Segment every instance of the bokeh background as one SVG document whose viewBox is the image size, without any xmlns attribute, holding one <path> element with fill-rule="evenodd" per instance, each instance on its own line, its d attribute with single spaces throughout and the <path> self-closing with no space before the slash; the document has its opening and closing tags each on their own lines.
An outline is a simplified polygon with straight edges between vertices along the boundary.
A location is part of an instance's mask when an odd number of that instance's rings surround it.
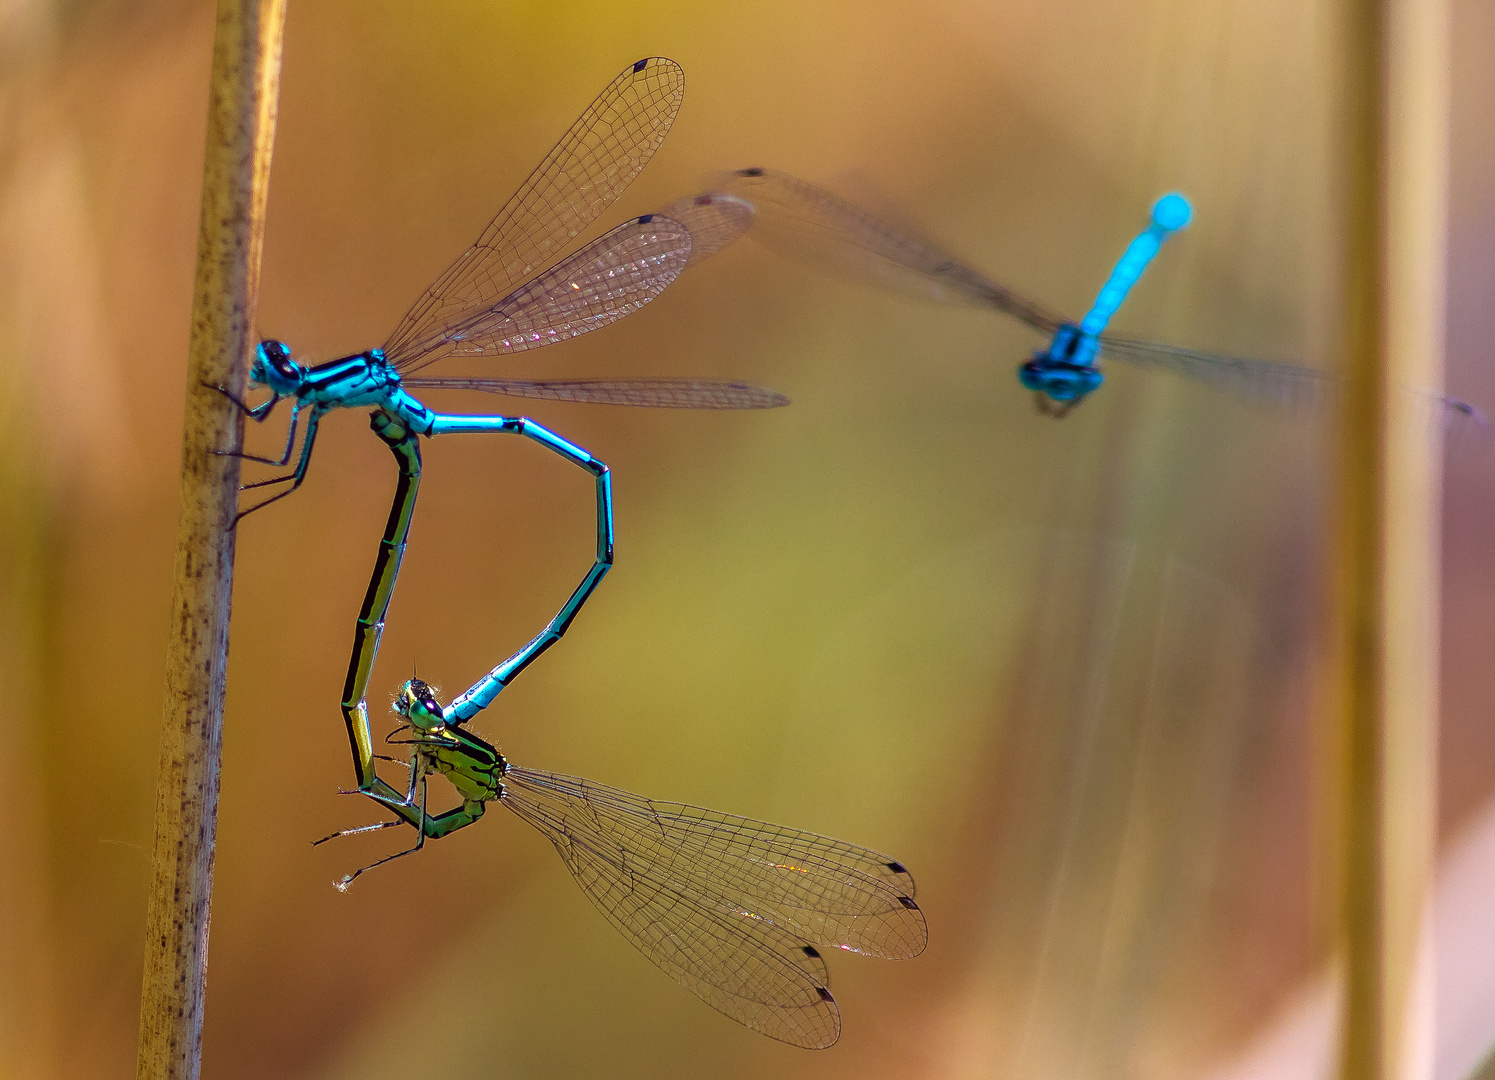
<svg viewBox="0 0 1495 1080">
<path fill-rule="evenodd" d="M 392 460 L 354 412 L 331 418 L 303 492 L 246 522 L 239 541 L 204 1069 L 213 1078 L 552 1077 L 1193 1077 L 1206 1072 L 1312 1075 L 1314 1056 L 1280 1034 L 1330 1022 L 1319 655 L 1326 426 L 1130 369 L 1060 424 L 1038 416 L 1012 372 L 1037 341 L 1002 318 L 879 295 L 742 243 L 688 274 L 638 317 L 510 364 L 516 375 L 696 374 L 772 384 L 796 403 L 772 414 L 702 415 L 515 403 L 602 457 L 615 473 L 619 561 L 572 631 L 476 724 L 515 761 L 841 836 L 891 852 L 914 870 L 932 941 L 917 961 L 831 960 L 845 1034 L 834 1050 L 815 1054 L 772 1043 L 720 1017 L 658 972 L 598 918 L 544 840 L 502 812 L 337 894 L 332 879 L 394 847 L 388 835 L 311 848 L 310 839 L 372 818 L 370 806 L 336 793 L 352 779 L 337 706 L 356 612 L 392 490 Z M 1029 0 L 412 3 L 295 0 L 290 11 L 258 325 L 316 361 L 379 343 L 417 292 L 471 239 L 599 88 L 637 56 L 668 54 L 687 69 L 687 101 L 664 148 L 604 225 L 700 189 L 718 170 L 769 164 L 915 222 L 990 274 L 1060 309 L 1080 313 L 1160 191 L 1187 191 L 1198 212 L 1121 310 L 1121 330 L 1217 351 L 1327 363 L 1332 309 L 1329 42 L 1323 9 L 1291 0 Z M 207 2 L 0 1 L 0 793 L 0 1075 L 27 1078 L 128 1076 L 133 1066 L 211 20 Z M 591 486 L 578 472 L 517 439 L 427 442 L 422 501 L 370 697 L 374 717 L 413 664 L 451 695 L 530 637 L 568 593 L 590 560 Z M 1490 955 L 1495 726 L 1491 726 L 1495 453 L 1465 441 L 1450 454 L 1446 485 L 1441 838 L 1456 863 L 1440 971 L 1439 1080 L 1461 1080 L 1495 1037 Z M 1451 392 L 1494 405 L 1495 15 L 1481 0 L 1457 0 L 1448 381 Z"/>
</svg>

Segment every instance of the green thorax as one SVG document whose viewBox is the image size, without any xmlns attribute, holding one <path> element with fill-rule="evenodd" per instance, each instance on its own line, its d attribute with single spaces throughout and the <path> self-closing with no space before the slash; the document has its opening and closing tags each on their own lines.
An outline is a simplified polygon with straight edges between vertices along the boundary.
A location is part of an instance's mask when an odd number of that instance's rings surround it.
<svg viewBox="0 0 1495 1080">
<path fill-rule="evenodd" d="M 422 755 L 438 772 L 445 776 L 464 799 L 485 802 L 499 798 L 502 789 L 501 780 L 508 763 L 495 747 L 473 734 L 455 726 L 445 726 L 436 730 L 413 729 L 414 740 Z"/>
</svg>

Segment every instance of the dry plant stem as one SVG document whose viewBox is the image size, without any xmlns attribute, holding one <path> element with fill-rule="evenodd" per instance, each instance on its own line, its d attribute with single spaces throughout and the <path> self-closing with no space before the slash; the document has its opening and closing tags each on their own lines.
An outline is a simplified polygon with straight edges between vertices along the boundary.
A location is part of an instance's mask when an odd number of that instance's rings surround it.
<svg viewBox="0 0 1495 1080">
<path fill-rule="evenodd" d="M 1346 50 L 1340 127 L 1345 139 L 1344 345 L 1348 390 L 1340 449 L 1339 592 L 1344 671 L 1341 730 L 1338 738 L 1340 930 L 1346 962 L 1340 1069 L 1345 1080 L 1421 1080 L 1430 1074 L 1427 995 L 1419 992 L 1418 952 L 1431 879 L 1436 776 L 1438 527 L 1441 444 L 1430 440 L 1425 420 L 1395 406 L 1394 386 L 1438 386 L 1441 381 L 1443 242 L 1446 215 L 1447 45 L 1445 0 L 1347 0 L 1340 10 Z"/>
<path fill-rule="evenodd" d="M 1383 198 L 1384 115 L 1382 65 L 1384 30 L 1380 0 L 1349 0 L 1342 9 L 1346 53 L 1341 115 L 1345 140 L 1343 349 L 1347 387 L 1339 453 L 1340 501 L 1339 512 L 1340 624 L 1344 668 L 1338 778 L 1340 931 L 1345 955 L 1345 998 L 1340 1067 L 1343 1080 L 1383 1080 L 1382 1034 L 1385 1020 L 1378 959 L 1382 950 L 1380 907 L 1381 712 L 1383 663 L 1381 629 L 1384 524 L 1378 495 L 1383 485 L 1384 358 L 1382 351 L 1381 209 Z"/>
<path fill-rule="evenodd" d="M 195 1080 L 199 1072 L 233 561 L 239 459 L 212 453 L 240 448 L 244 421 L 231 402 L 211 388 L 220 385 L 242 394 L 251 340 L 279 75 L 285 0 L 219 0 L 210 89 L 203 188 L 186 385 L 180 521 L 175 568 L 145 953 L 137 1075 L 142 1080 Z"/>
</svg>

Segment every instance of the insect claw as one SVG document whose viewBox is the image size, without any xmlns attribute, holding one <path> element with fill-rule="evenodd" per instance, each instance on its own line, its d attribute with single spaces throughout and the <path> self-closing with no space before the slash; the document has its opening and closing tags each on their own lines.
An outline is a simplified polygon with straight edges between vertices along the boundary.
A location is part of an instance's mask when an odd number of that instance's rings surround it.
<svg viewBox="0 0 1495 1080">
<path fill-rule="evenodd" d="M 265 406 L 255 407 L 250 406 L 229 390 L 223 386 L 202 381 L 201 385 L 222 395 L 238 408 L 245 416 L 258 422 L 268 415 L 270 409 Z M 271 401 L 271 406 L 281 398 L 277 393 Z"/>
</svg>

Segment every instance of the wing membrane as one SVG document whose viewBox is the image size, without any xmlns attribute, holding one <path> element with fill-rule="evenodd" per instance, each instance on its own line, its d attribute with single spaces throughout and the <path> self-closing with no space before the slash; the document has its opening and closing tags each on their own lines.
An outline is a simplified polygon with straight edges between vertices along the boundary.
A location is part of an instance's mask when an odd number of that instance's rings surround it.
<svg viewBox="0 0 1495 1080">
<path fill-rule="evenodd" d="M 495 355 L 525 351 L 589 332 L 634 312 L 659 294 L 683 270 L 690 252 L 690 234 L 683 226 L 659 215 L 647 215 L 622 224 L 489 307 L 480 309 L 438 329 L 434 339 L 405 361 L 404 371 L 416 371 L 447 355 Z M 424 380 L 423 385 L 443 385 L 443 380 Z"/>
<path fill-rule="evenodd" d="M 452 378 L 426 379 L 403 379 L 406 388 L 443 388 L 479 390 L 513 397 L 646 407 L 729 410 L 775 408 L 791 404 L 788 398 L 770 389 L 744 383 L 690 379 L 648 378 L 605 380 L 541 380 Z"/>
<path fill-rule="evenodd" d="M 660 210 L 661 214 L 684 224 L 691 233 L 692 247 L 688 265 L 693 266 L 738 239 L 748 231 L 754 216 L 754 209 L 751 203 L 739 197 L 718 192 L 708 192 L 681 199 Z"/>
<path fill-rule="evenodd" d="M 1336 379 L 1326 373 L 1290 364 L 1210 354 L 1162 344 L 1106 335 L 1100 339 L 1103 357 L 1167 369 L 1231 393 L 1286 405 L 1314 407 L 1325 405 L 1335 390 Z"/>
<path fill-rule="evenodd" d="M 549 838 L 585 893 L 614 927 L 651 960 L 708 1004 L 752 1029 L 794 1045 L 817 1048 L 830 1045 L 839 1037 L 840 1021 L 817 946 L 903 959 L 920 953 L 928 939 L 924 916 L 913 901 L 914 884 L 906 869 L 883 854 L 817 835 L 681 804 L 658 802 L 579 778 L 510 766 L 504 777 L 503 803 Z"/>
<path fill-rule="evenodd" d="M 782 173 L 756 168 L 738 171 L 730 186 L 753 204 L 756 213 L 754 235 L 790 255 L 918 298 L 995 308 L 1043 333 L 1053 333 L 1063 319 L 964 265 L 930 241 L 910 235 L 830 193 Z"/>
<path fill-rule="evenodd" d="M 1324 408 L 1336 405 L 1341 391 L 1341 380 L 1332 374 L 1286 363 L 1219 355 L 1133 339 L 1104 335 L 1100 338 L 1103 357 L 1168 369 L 1195 380 L 1241 396 L 1293 407 Z M 1419 408 L 1428 409 L 1435 430 L 1457 436 L 1486 432 L 1488 423 L 1479 409 L 1460 399 L 1421 390 L 1409 390 Z"/>
<path fill-rule="evenodd" d="M 658 149 L 683 100 L 684 73 L 669 59 L 652 57 L 633 64 L 611 83 L 572 126 L 486 228 L 473 246 L 461 255 L 412 306 L 386 343 L 385 355 L 400 371 L 415 367 L 427 351 L 439 344 L 444 328 L 456 325 L 509 294 L 523 281 L 556 259 L 605 208 L 612 204 Z"/>
</svg>

